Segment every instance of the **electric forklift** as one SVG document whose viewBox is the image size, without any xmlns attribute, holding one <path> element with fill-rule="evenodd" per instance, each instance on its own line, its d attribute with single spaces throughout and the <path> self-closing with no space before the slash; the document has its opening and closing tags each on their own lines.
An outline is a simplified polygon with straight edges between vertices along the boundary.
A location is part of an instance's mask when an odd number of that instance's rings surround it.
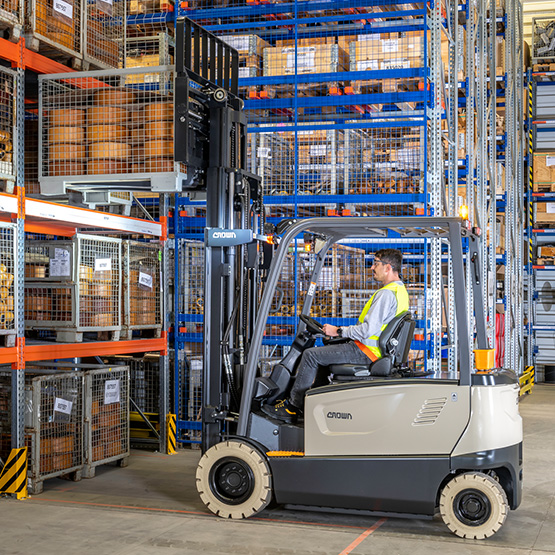
<svg viewBox="0 0 555 555">
<path fill-rule="evenodd" d="M 194 168 L 186 154 L 197 140 L 197 178 L 189 187 L 205 191 L 207 204 L 202 431 L 202 455 L 196 473 L 197 490 L 209 510 L 224 518 L 247 518 L 262 511 L 271 502 L 303 508 L 362 510 L 378 515 L 433 517 L 437 511 L 449 529 L 458 536 L 479 539 L 489 537 L 503 525 L 509 510 L 518 508 L 522 494 L 522 423 L 518 410 L 519 384 L 514 372 L 484 364 L 478 372 L 473 363 L 473 341 L 480 352 L 488 351 L 479 269 L 479 235 L 460 217 L 342 217 L 284 220 L 273 230 L 266 224 L 259 177 L 246 172 L 246 124 L 232 75 L 237 54 L 220 40 L 187 19 L 177 20 L 176 115 L 176 156 Z M 409 312 L 397 316 L 379 336 L 382 358 L 367 365 L 330 365 L 331 382 L 306 392 L 303 422 L 285 423 L 263 414 L 260 406 L 288 395 L 302 352 L 323 335 L 320 323 L 309 315 L 326 256 L 335 243 L 352 240 L 384 241 L 391 237 L 449 243 L 455 296 L 458 364 L 457 378 L 412 377 L 405 367 L 414 331 L 414 320 Z M 314 237 L 316 259 L 302 308 L 298 330 L 286 355 L 274 366 L 269 377 L 260 374 L 261 346 L 282 270 L 292 244 L 308 235 Z M 187 105 L 192 97 L 203 106 L 210 130 L 204 135 L 195 134 L 196 121 Z M 474 306 L 474 326 L 467 316 L 467 289 L 471 287 Z M 471 283 L 466 283 L 465 264 L 472 264 Z M 189 150 L 178 138 L 187 135 Z"/>
</svg>

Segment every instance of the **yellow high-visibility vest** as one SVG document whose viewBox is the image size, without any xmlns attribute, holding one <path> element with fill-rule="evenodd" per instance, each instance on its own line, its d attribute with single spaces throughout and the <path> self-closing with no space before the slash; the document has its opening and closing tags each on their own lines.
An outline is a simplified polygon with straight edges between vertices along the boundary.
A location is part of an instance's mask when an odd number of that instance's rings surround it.
<svg viewBox="0 0 555 555">
<path fill-rule="evenodd" d="M 373 294 L 371 298 L 366 304 L 359 318 L 359 323 L 363 323 L 366 316 L 371 306 L 376 294 L 383 289 L 391 290 L 395 294 L 397 302 L 397 308 L 395 316 L 397 316 L 403 312 L 408 310 L 409 306 L 409 298 L 407 290 L 403 284 L 400 285 L 395 282 L 391 282 L 383 287 Z M 375 335 L 370 337 L 363 342 L 356 340 L 355 342 L 362 351 L 374 361 L 382 357 L 382 355 L 378 345 L 379 343 L 379 335 Z M 380 333 L 386 328 L 387 323 L 382 325 Z"/>
</svg>

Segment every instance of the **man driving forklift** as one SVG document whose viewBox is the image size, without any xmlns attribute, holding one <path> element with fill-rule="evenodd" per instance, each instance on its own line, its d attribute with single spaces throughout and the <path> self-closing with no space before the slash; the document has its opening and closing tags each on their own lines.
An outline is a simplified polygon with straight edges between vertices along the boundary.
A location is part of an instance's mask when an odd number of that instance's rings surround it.
<svg viewBox="0 0 555 555">
<path fill-rule="evenodd" d="M 305 393 L 315 382 L 317 378 L 326 378 L 318 373 L 330 364 L 350 363 L 355 364 L 368 364 L 369 359 L 373 362 L 382 357 L 378 344 L 379 336 L 393 318 L 409 309 L 409 300 L 407 291 L 399 276 L 402 265 L 402 253 L 396 249 L 382 249 L 376 252 L 371 270 L 374 279 L 383 285 L 366 304 L 356 324 L 344 327 L 338 327 L 324 323 L 323 330 L 327 337 L 348 339 L 349 341 L 328 344 L 322 347 L 313 347 L 304 351 L 297 370 L 295 381 L 288 398 L 276 401 L 275 404 L 263 404 L 261 410 L 267 415 L 286 422 L 294 422 L 302 414 Z"/>
</svg>

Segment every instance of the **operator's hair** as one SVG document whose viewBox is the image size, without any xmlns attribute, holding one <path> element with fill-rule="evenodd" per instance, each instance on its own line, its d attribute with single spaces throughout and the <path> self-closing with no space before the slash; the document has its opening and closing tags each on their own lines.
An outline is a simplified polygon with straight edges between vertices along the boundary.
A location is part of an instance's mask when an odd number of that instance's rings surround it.
<svg viewBox="0 0 555 555">
<path fill-rule="evenodd" d="M 397 249 L 393 249 L 390 248 L 386 249 L 381 249 L 375 253 L 375 257 L 379 258 L 382 262 L 386 264 L 390 264 L 394 272 L 400 274 L 402 266 L 402 253 Z"/>
</svg>

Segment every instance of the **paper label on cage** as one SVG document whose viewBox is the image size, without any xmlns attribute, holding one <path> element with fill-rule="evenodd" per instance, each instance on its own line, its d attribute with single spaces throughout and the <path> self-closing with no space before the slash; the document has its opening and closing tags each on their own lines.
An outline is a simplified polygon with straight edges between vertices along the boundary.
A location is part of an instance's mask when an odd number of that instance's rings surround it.
<svg viewBox="0 0 555 555">
<path fill-rule="evenodd" d="M 308 47 L 306 48 L 298 48 L 296 57 L 298 70 L 313 68 L 315 67 L 315 47 Z M 293 48 L 293 51 L 287 53 L 287 68 L 295 68 L 295 52 Z"/>
<path fill-rule="evenodd" d="M 378 70 L 379 68 L 378 61 L 376 60 L 366 60 L 364 61 L 358 61 L 357 64 L 357 71 Z"/>
<path fill-rule="evenodd" d="M 381 63 L 381 69 L 384 70 L 407 69 L 410 68 L 410 60 L 391 60 L 389 61 L 385 61 Z"/>
<path fill-rule="evenodd" d="M 112 16 L 113 12 L 113 0 L 96 0 L 96 6 L 98 10 L 110 16 Z"/>
<path fill-rule="evenodd" d="M 391 53 L 398 52 L 399 48 L 399 44 L 397 39 L 390 39 L 388 40 L 381 40 L 381 47 L 382 53 Z"/>
<path fill-rule="evenodd" d="M 555 213 L 555 203 L 551 203 L 546 203 L 546 213 L 550 213 L 551 214 Z"/>
<path fill-rule="evenodd" d="M 105 382 L 104 403 L 106 405 L 120 402 L 120 380 L 118 379 L 116 380 L 108 380 Z"/>
<path fill-rule="evenodd" d="M 555 156 L 546 156 L 546 165 L 547 167 L 551 166 L 555 166 Z"/>
<path fill-rule="evenodd" d="M 260 158 L 264 158 L 268 159 L 271 158 L 271 148 L 267 147 L 258 147 L 257 150 L 257 157 Z"/>
<path fill-rule="evenodd" d="M 73 21 L 73 2 L 64 0 L 54 0 L 53 5 L 53 15 L 61 19 L 67 23 L 71 24 Z"/>
<path fill-rule="evenodd" d="M 154 288 L 153 287 L 153 277 L 147 273 L 139 272 L 139 284 L 150 289 Z"/>
<path fill-rule="evenodd" d="M 60 248 L 55 248 L 54 253 L 54 258 L 50 258 L 50 263 L 49 274 L 51 277 L 70 276 L 70 254 L 68 250 Z"/>
<path fill-rule="evenodd" d="M 55 398 L 54 409 L 55 412 L 57 412 L 68 415 L 71 415 L 72 407 L 73 403 L 70 401 L 60 398 Z"/>
<path fill-rule="evenodd" d="M 325 156 L 327 153 L 327 145 L 323 144 L 325 145 L 310 145 L 310 156 L 317 157 L 321 156 Z"/>
<path fill-rule="evenodd" d="M 100 272 L 111 271 L 111 258 L 102 258 L 104 259 L 97 258 L 95 261 L 94 271 L 96 272 Z"/>
<path fill-rule="evenodd" d="M 312 296 L 315 294 L 316 288 L 316 284 L 315 282 L 311 282 L 307 293 L 308 296 Z"/>
</svg>

